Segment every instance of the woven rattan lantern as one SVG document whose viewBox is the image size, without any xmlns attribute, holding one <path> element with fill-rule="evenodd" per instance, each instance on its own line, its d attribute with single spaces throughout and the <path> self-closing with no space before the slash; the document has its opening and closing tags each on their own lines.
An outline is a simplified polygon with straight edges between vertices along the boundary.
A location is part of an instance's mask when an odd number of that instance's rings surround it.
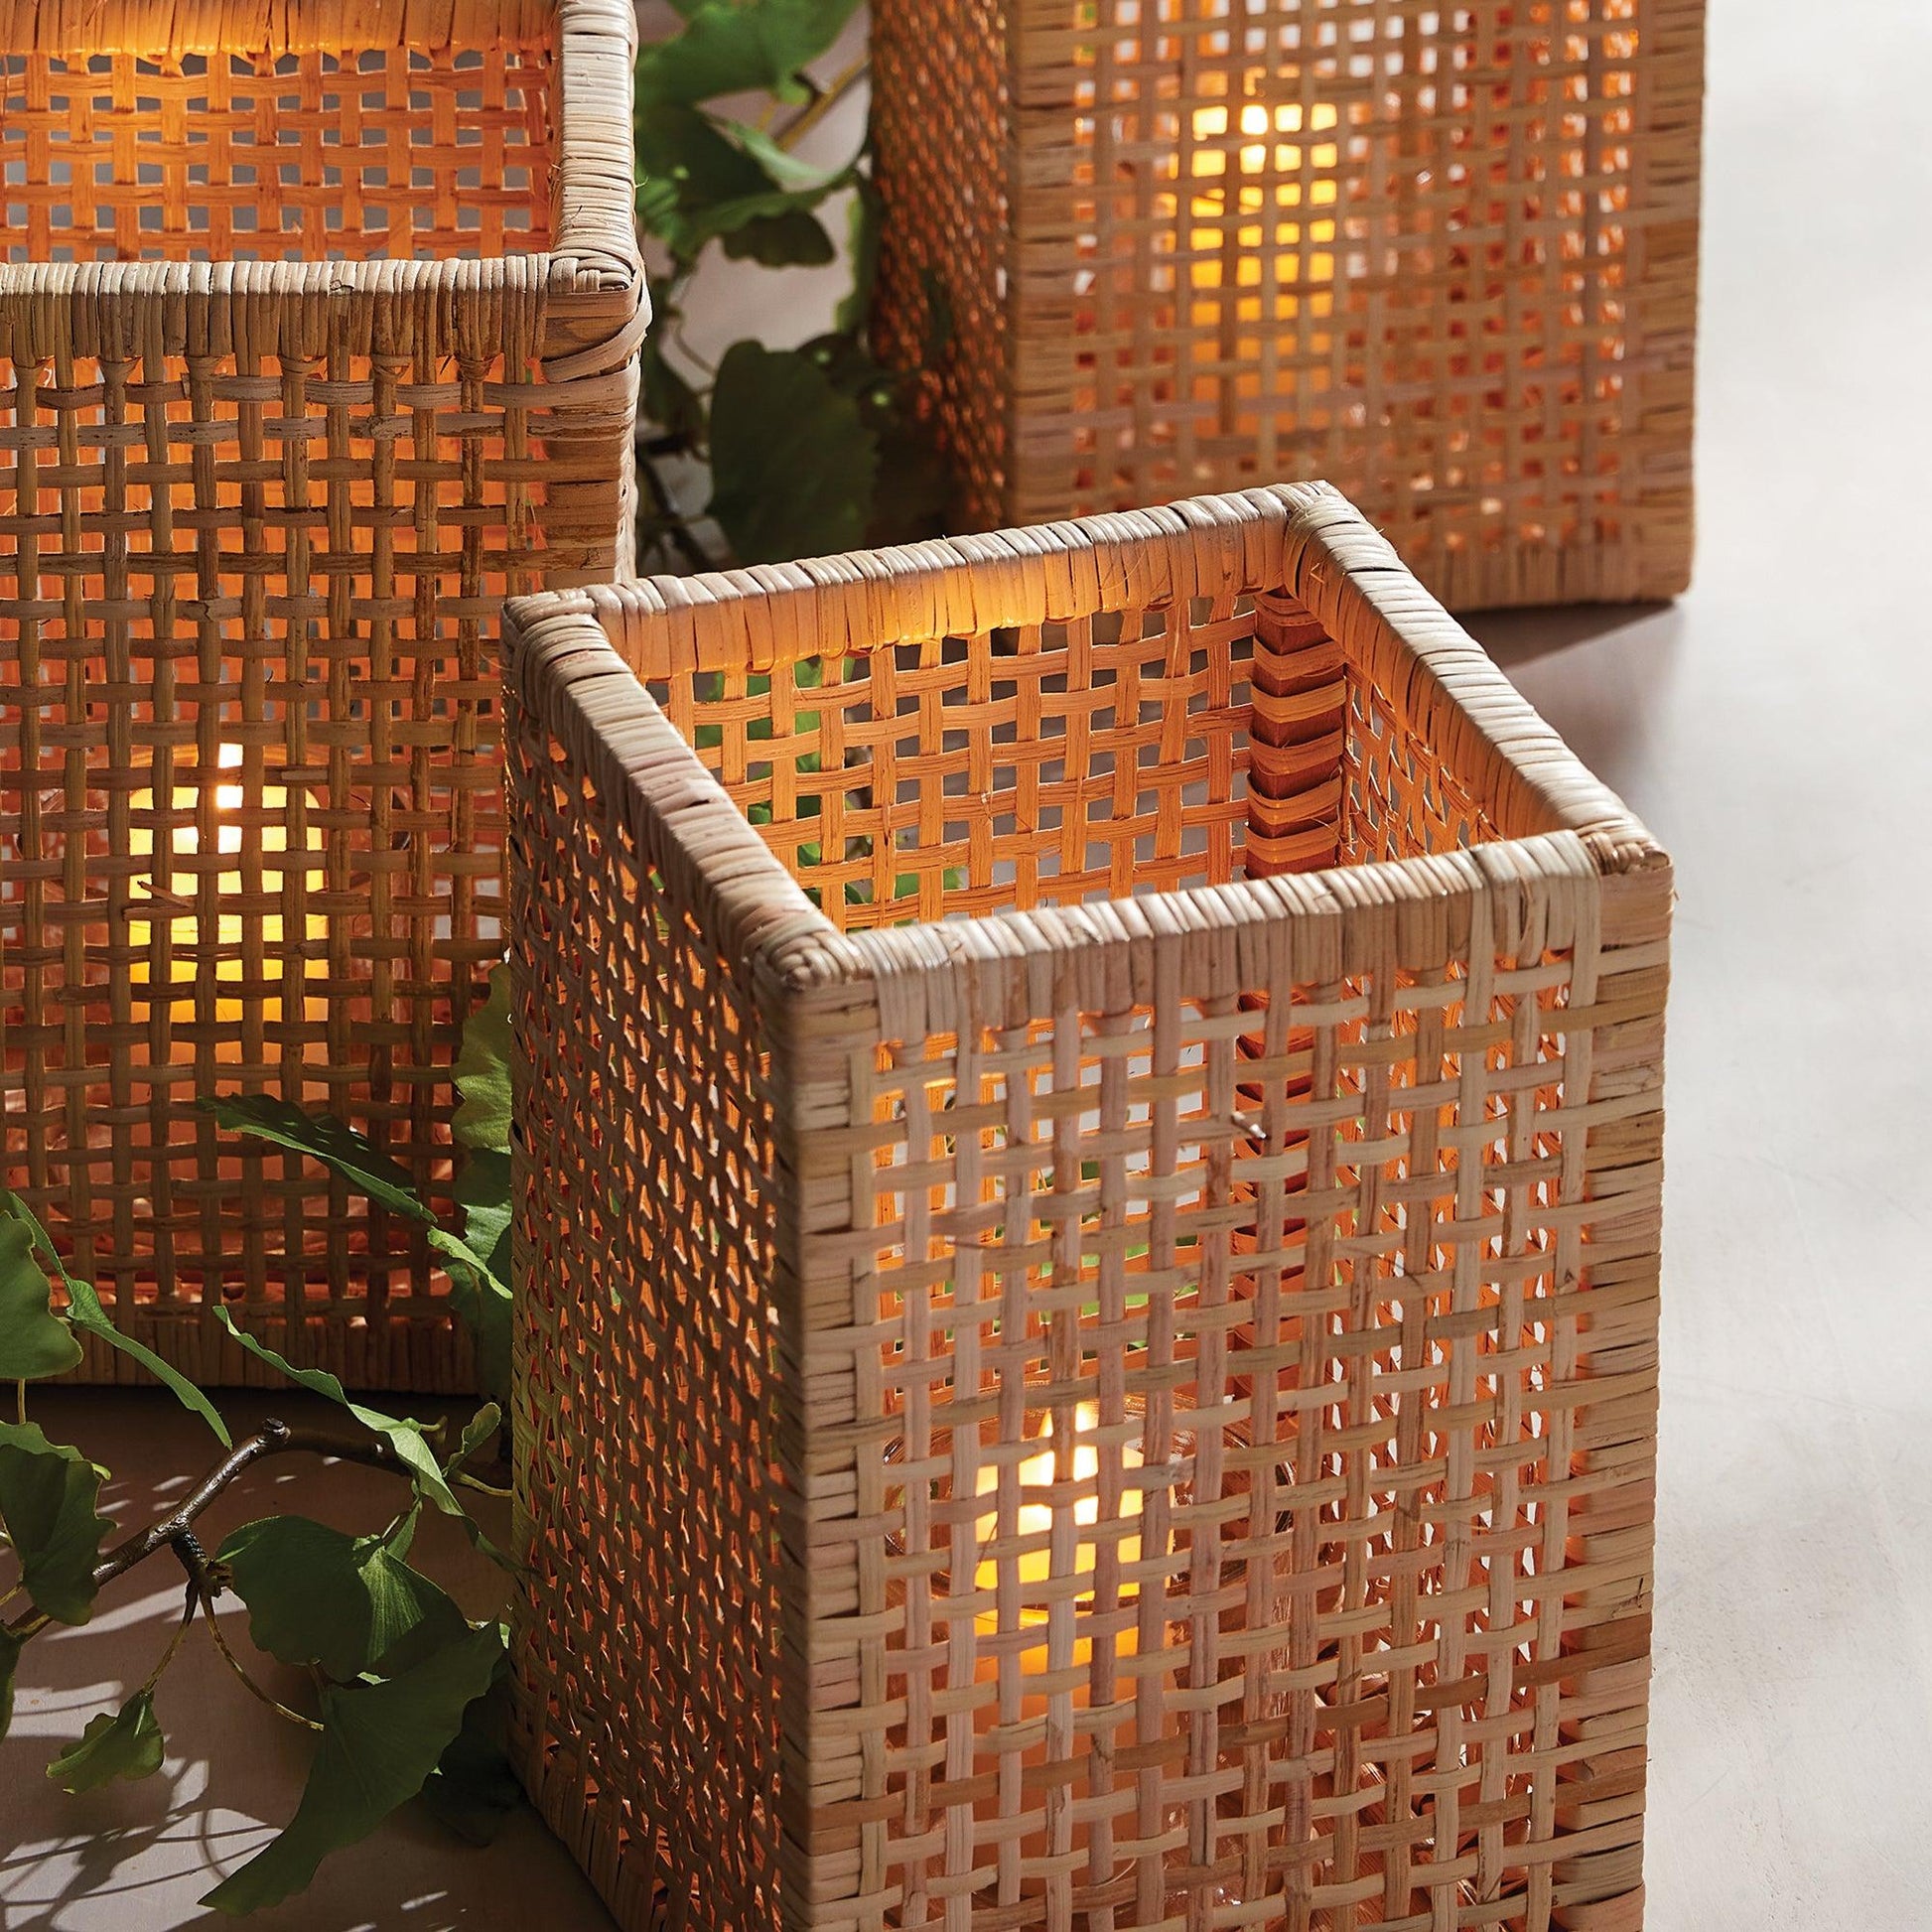
<svg viewBox="0 0 1932 1932">
<path fill-rule="evenodd" d="M 1671 596 L 1689 577 L 1703 0 L 1484 0 L 1428 8 L 1366 0 L 1063 0 L 1004 9 L 952 0 L 875 0 L 875 138 L 882 220 L 880 348 L 896 365 L 928 370 L 936 423 L 963 476 L 964 527 L 1044 520 L 1303 476 L 1345 487 L 1428 586 L 1453 608 Z"/>
<path fill-rule="evenodd" d="M 512 955 L 525 1065 L 519 1162 L 518 1525 L 528 1570 L 516 1648 L 524 1776 L 626 1926 L 1015 1929 L 1392 1925 L 1637 1932 L 1655 1471 L 1662 1033 L 1672 882 L 1668 861 L 1336 493 L 1315 484 L 861 556 L 525 600 L 511 607 Z"/>
<path fill-rule="evenodd" d="M 436 1193 L 450 1050 L 502 940 L 498 621 L 504 592 L 607 580 L 628 554 L 634 354 L 645 314 L 629 209 L 630 8 L 621 0 L 237 8 L 0 6 L 0 1182 L 19 1189 L 117 1303 L 120 1324 L 202 1375 L 238 1371 L 205 1309 L 216 1289 L 276 1343 L 358 1384 L 449 1388 L 470 1373 L 423 1247 L 294 1161 L 222 1145 L 192 1103 L 208 1092 L 265 1091 L 348 1118 Z"/>
</svg>

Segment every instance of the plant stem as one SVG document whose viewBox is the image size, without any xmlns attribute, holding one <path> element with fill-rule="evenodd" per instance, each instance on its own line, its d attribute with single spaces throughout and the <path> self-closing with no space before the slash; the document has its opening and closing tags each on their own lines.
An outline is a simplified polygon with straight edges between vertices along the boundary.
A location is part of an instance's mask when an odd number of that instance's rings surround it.
<svg viewBox="0 0 1932 1932">
<path fill-rule="evenodd" d="M 636 466 L 639 477 L 646 484 L 657 513 L 656 532 L 667 537 L 680 556 L 691 569 L 698 572 L 710 571 L 715 566 L 691 533 L 688 523 L 676 510 L 666 485 L 651 459 L 639 452 Z"/>
<path fill-rule="evenodd" d="M 774 137 L 779 146 L 790 150 L 801 137 L 837 106 L 869 69 L 869 55 L 861 55 L 835 77 L 789 122 Z"/>
<path fill-rule="evenodd" d="M 452 1479 L 463 1486 L 497 1499 L 510 1499 L 515 1492 L 509 1487 L 494 1484 L 466 1472 L 459 1472 Z"/>
<path fill-rule="evenodd" d="M 191 1575 L 207 1579 L 191 1529 L 194 1520 L 254 1462 L 280 1453 L 303 1452 L 352 1461 L 408 1477 L 408 1469 L 385 1442 L 335 1435 L 325 1431 L 295 1428 L 272 1418 L 255 1434 L 243 1440 L 204 1477 L 172 1515 L 132 1535 L 110 1550 L 93 1569 L 93 1583 L 97 1590 L 164 1548 L 174 1548 Z M 50 1620 L 42 1613 L 30 1613 L 4 1629 L 18 1640 L 33 1635 Z"/>
<path fill-rule="evenodd" d="M 16 1409 L 16 1418 L 19 1425 L 25 1426 L 28 1420 L 27 1403 L 27 1382 L 23 1379 L 15 1383 Z"/>
<path fill-rule="evenodd" d="M 200 1596 L 202 1587 L 199 1579 L 191 1574 L 187 1587 L 182 1617 L 163 1654 L 140 1687 L 142 1693 L 152 1692 L 178 1652 L 191 1626 Z"/>
<path fill-rule="evenodd" d="M 253 1679 L 231 1650 L 222 1631 L 209 1588 L 205 1584 L 199 1591 L 201 1606 L 216 1647 L 234 1675 L 253 1696 L 284 1719 L 310 1730 L 323 1731 L 324 1725 L 283 1704 Z"/>
</svg>

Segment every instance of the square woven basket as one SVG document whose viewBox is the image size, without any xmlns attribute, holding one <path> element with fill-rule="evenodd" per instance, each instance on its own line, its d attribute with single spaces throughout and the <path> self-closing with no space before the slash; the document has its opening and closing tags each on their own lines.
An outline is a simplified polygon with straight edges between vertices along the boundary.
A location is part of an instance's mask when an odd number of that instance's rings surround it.
<svg viewBox="0 0 1932 1932">
<path fill-rule="evenodd" d="M 205 1378 L 260 1376 L 208 1318 L 214 1296 L 287 1352 L 359 1385 L 454 1389 L 474 1372 L 418 1229 L 382 1218 L 295 1158 L 223 1141 L 193 1104 L 211 1092 L 263 1091 L 343 1116 L 447 1199 L 448 1061 L 503 941 L 499 607 L 504 593 L 606 580 L 629 560 L 635 350 L 647 315 L 629 206 L 631 10 L 624 0 L 501 0 L 500 5 L 62 6 L 0 2 L 0 1183 L 18 1188 L 114 1303 L 122 1326 Z M 83 1372 L 122 1376 L 126 1357 L 97 1349 Z"/>
<path fill-rule="evenodd" d="M 1088 1929 L 1361 1926 L 1634 1932 L 1639 1923 L 1655 1466 L 1662 1047 L 1672 877 L 1667 859 L 1334 490 L 1309 484 L 905 549 L 519 601 L 509 608 L 512 955 L 522 1073 L 518 1239 L 518 1749 L 527 1784 L 627 1927 Z"/>
<path fill-rule="evenodd" d="M 874 148 L 882 198 L 877 345 L 891 365 L 925 372 L 936 423 L 965 483 L 958 512 L 973 529 L 1111 510 L 1295 477 L 1324 477 L 1350 492 L 1428 587 L 1452 608 L 1674 596 L 1689 578 L 1704 0 L 1468 0 L 1456 6 L 1369 0 L 874 0 Z"/>
</svg>

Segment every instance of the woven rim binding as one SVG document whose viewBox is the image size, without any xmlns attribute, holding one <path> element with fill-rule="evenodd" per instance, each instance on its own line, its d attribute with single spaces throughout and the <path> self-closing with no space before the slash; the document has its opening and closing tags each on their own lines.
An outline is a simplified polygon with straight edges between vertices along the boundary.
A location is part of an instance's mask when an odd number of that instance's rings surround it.
<svg viewBox="0 0 1932 1932">
<path fill-rule="evenodd" d="M 341 4 L 260 9 L 244 29 L 221 7 L 142 5 L 116 12 L 20 1 L 0 13 L 0 45 L 71 55 L 115 54 L 170 61 L 189 53 L 286 54 L 349 48 L 439 50 L 454 44 L 555 38 L 561 78 L 554 172 L 572 191 L 558 206 L 551 248 L 531 255 L 473 260 L 0 263 L 0 355 L 35 360 L 67 353 L 115 359 L 148 353 L 314 355 L 330 347 L 408 353 L 425 342 L 459 354 L 492 355 L 516 316 L 545 344 L 544 372 L 553 382 L 606 373 L 624 364 L 648 328 L 649 305 L 634 223 L 629 132 L 636 16 L 621 0 L 503 0 L 503 5 Z M 559 298 L 595 307 L 558 341 L 548 310 Z"/>
<path fill-rule="evenodd" d="M 506 604 L 511 676 L 524 703 L 547 710 L 575 756 L 632 803 L 644 797 L 709 857 L 701 872 L 648 836 L 646 814 L 628 809 L 629 827 L 717 917 L 738 963 L 762 962 L 795 988 L 955 957 L 1016 953 L 1064 928 L 1068 943 L 1091 944 L 1099 917 L 1136 926 L 1233 924 L 1311 894 L 1342 903 L 1439 899 L 1450 872 L 1484 871 L 1491 848 L 1092 903 L 842 935 L 811 901 L 642 690 L 639 679 L 734 667 L 762 670 L 812 654 L 863 654 L 901 640 L 1059 621 L 1082 609 L 1154 605 L 1273 580 L 1306 604 L 1349 654 L 1369 668 L 1463 771 L 1480 772 L 1509 843 L 1534 841 L 1559 871 L 1581 863 L 1599 877 L 1668 865 L 1663 849 L 1615 794 L 1590 773 L 1445 608 L 1420 587 L 1389 545 L 1333 486 L 1314 483 L 1194 498 L 1165 507 L 819 559 L 515 598 Z M 538 694 L 542 675 L 556 668 L 569 680 L 571 717 L 560 720 Z"/>
</svg>

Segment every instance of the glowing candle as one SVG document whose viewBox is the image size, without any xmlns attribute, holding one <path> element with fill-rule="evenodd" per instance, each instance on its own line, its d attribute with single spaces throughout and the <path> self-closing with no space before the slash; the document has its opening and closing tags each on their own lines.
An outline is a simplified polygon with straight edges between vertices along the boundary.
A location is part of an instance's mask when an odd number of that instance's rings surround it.
<svg viewBox="0 0 1932 1932">
<path fill-rule="evenodd" d="M 1216 225 L 1189 230 L 1190 284 L 1197 290 L 1261 286 L 1263 258 L 1273 252 L 1278 321 L 1295 318 L 1300 298 L 1284 285 L 1334 280 L 1334 217 L 1310 215 L 1312 209 L 1332 207 L 1337 199 L 1338 143 L 1313 138 L 1338 128 L 1339 114 L 1333 105 L 1250 100 L 1240 105 L 1232 122 L 1226 104 L 1194 109 L 1187 167 L 1194 219 Z M 1199 306 L 1193 322 L 1204 327 L 1223 319 L 1212 304 Z M 1233 128 L 1240 140 L 1232 152 L 1223 145 Z"/>
<path fill-rule="evenodd" d="M 1047 1583 L 1053 1576 L 1049 1542 L 1056 1511 L 1040 1501 L 1021 1503 L 1015 1535 L 1023 1540 L 1045 1539 L 1036 1547 L 1022 1549 L 1013 1560 L 1022 1588 Z M 1092 1483 L 1099 1472 L 1099 1449 L 1091 1438 L 1100 1425 L 1097 1404 L 1083 1403 L 1076 1405 L 1070 1474 L 1076 1480 Z M 1020 1462 L 1017 1473 L 1022 1490 L 1048 1487 L 1055 1481 L 1055 1455 L 1050 1421 L 1040 1449 Z M 997 1556 L 982 1556 L 975 1573 L 975 1589 L 991 1595 L 998 1589 L 1003 1564 Z M 1075 1524 L 1087 1529 L 1099 1523 L 1100 1501 L 1097 1490 L 1078 1497 L 1071 1510 Z M 1141 1560 L 1141 1538 L 1132 1528 L 1121 1535 L 1115 1547 L 1123 1569 Z M 1144 1497 L 1138 1485 L 1121 1489 L 1121 1520 L 1139 1520 Z M 1035 1643 L 1021 1652 L 1024 1671 L 1033 1675 L 1046 1671 L 1046 1646 Z M 1000 1470 L 983 1464 L 978 1474 L 977 1493 L 989 1497 L 999 1488 Z M 1022 1604 L 1022 1628 L 1044 1626 L 1050 1612 L 1039 1604 Z M 1122 1445 L 1121 1459 L 1124 1472 L 1143 1467 L 1141 1447 L 1131 1442 Z M 998 1610 L 989 1609 L 978 1614 L 975 1626 L 982 1636 L 998 1634 Z M 1137 1634 L 1131 1624 L 1114 1638 L 1117 1654 L 1133 1651 Z M 1083 1637 L 1075 1640 L 1074 1661 L 1084 1664 L 1091 1658 L 1091 1638 Z M 992 1666 L 993 1659 L 982 1656 L 982 1669 Z M 1092 1545 L 1093 1539 L 1081 1537 L 1081 1545 Z"/>
<path fill-rule="evenodd" d="M 259 930 L 262 965 L 256 1008 L 264 1029 L 280 1023 L 284 1010 L 281 992 L 291 962 L 298 982 L 307 976 L 303 960 L 286 960 L 284 917 L 277 909 L 251 914 L 228 908 L 240 899 L 285 890 L 288 875 L 311 870 L 311 852 L 297 847 L 297 862 L 290 863 L 289 787 L 269 783 L 260 787 L 254 811 L 263 818 L 252 848 L 259 856 L 258 867 L 244 855 L 244 818 L 249 812 L 247 791 L 239 781 L 215 786 L 216 851 L 236 862 L 214 876 L 214 897 L 220 906 L 211 920 L 204 917 L 207 875 L 197 865 L 201 831 L 194 817 L 200 785 L 192 782 L 173 787 L 173 813 L 189 815 L 166 831 L 167 884 L 158 884 L 152 871 L 140 882 L 152 896 L 128 916 L 129 939 L 136 949 L 128 976 L 136 990 L 148 986 L 154 946 L 162 933 L 194 964 L 194 979 L 170 979 L 164 993 L 173 1026 L 195 1021 L 198 989 L 211 980 L 218 994 L 214 1011 L 217 1024 L 238 1025 L 246 1013 L 244 939 L 251 921 Z M 156 857 L 155 795 L 151 790 L 134 793 L 128 850 L 135 858 Z M 322 914 L 310 911 L 302 922 L 306 941 L 326 940 L 328 921 Z M 242 746 L 229 744 L 219 748 L 219 768 L 238 771 L 243 761 Z M 240 1041 L 220 1040 L 214 1045 L 217 1059 L 241 1059 Z M 307 995 L 299 1002 L 301 1015 L 319 1020 L 326 1002 Z"/>
</svg>

